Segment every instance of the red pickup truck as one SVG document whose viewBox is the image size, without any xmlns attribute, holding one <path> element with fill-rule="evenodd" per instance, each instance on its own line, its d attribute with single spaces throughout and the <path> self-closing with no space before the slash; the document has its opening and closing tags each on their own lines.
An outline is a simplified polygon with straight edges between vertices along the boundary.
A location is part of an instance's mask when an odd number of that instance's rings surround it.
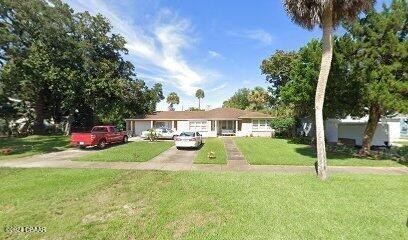
<svg viewBox="0 0 408 240">
<path fill-rule="evenodd" d="M 71 145 L 79 147 L 84 148 L 88 146 L 97 146 L 101 149 L 105 148 L 107 144 L 122 142 L 125 143 L 128 141 L 128 137 L 126 131 L 120 131 L 114 126 L 94 126 L 90 132 L 84 133 L 71 133 Z"/>
</svg>

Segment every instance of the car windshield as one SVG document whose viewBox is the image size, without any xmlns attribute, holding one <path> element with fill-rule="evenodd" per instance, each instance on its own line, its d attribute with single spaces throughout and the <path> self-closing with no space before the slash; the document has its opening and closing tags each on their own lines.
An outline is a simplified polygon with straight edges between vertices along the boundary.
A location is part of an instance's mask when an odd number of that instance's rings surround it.
<svg viewBox="0 0 408 240">
<path fill-rule="evenodd" d="M 182 136 L 193 137 L 194 136 L 194 132 L 184 132 L 179 135 Z"/>
</svg>

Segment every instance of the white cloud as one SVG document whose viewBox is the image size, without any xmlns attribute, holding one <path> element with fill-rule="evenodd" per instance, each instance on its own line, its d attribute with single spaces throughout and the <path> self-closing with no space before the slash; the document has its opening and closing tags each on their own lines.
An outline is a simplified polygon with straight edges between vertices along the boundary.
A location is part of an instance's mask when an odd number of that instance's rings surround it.
<svg viewBox="0 0 408 240">
<path fill-rule="evenodd" d="M 272 44 L 273 40 L 273 36 L 268 32 L 262 29 L 258 29 L 260 28 L 256 29 L 251 29 L 239 31 L 232 31 L 228 32 L 230 35 L 242 38 L 244 38 L 256 41 L 263 46 L 268 46 Z"/>
<path fill-rule="evenodd" d="M 209 93 L 214 92 L 215 92 L 222 89 L 226 87 L 227 85 L 228 84 L 224 83 L 220 85 L 212 88 L 206 91 Z"/>
<path fill-rule="evenodd" d="M 194 94 L 196 89 L 206 81 L 212 79 L 205 79 L 204 76 L 217 76 L 216 72 L 207 70 L 197 69 L 190 65 L 183 54 L 183 50 L 189 47 L 195 40 L 188 35 L 193 31 L 190 22 L 185 19 L 181 19 L 168 9 L 164 9 L 158 12 L 154 22 L 141 25 L 136 24 L 122 16 L 116 13 L 104 2 L 100 0 L 68 0 L 71 6 L 80 11 L 86 10 L 94 14 L 100 13 L 109 19 L 113 27 L 113 31 L 122 35 L 127 41 L 126 46 L 132 59 L 139 77 L 162 82 L 175 84 L 173 85 L 190 96 Z"/>
<path fill-rule="evenodd" d="M 210 59 L 225 59 L 225 57 L 221 54 L 215 51 L 212 51 L 212 50 L 208 52 L 208 54 Z"/>
</svg>

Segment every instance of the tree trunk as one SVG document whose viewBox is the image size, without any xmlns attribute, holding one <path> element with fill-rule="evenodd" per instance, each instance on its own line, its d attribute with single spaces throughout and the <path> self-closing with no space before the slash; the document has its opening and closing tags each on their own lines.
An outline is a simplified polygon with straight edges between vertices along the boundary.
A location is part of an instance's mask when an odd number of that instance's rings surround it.
<svg viewBox="0 0 408 240">
<path fill-rule="evenodd" d="M 316 141 L 318 165 L 317 170 L 318 177 L 322 180 L 325 180 L 327 177 L 327 164 L 325 144 L 324 124 L 323 113 L 323 109 L 325 94 L 326 87 L 331 65 L 332 56 L 333 52 L 332 37 L 333 26 L 332 21 L 332 6 L 328 4 L 328 5 L 323 11 L 322 23 L 323 31 L 323 51 L 321 63 L 319 76 L 317 85 L 315 99 L 315 110 L 316 132 Z"/>
<path fill-rule="evenodd" d="M 369 113 L 369 118 L 364 132 L 363 139 L 362 149 L 361 149 L 359 154 L 362 156 L 366 156 L 370 153 L 371 143 L 377 127 L 379 121 L 381 117 L 381 113 L 380 108 L 378 104 L 374 104 L 370 106 Z"/>
<path fill-rule="evenodd" d="M 68 116 L 66 126 L 65 124 L 65 129 L 64 131 L 67 136 L 71 134 L 72 124 L 74 121 L 74 114 L 72 113 L 71 115 L 71 112 Z"/>
<path fill-rule="evenodd" d="M 34 120 L 33 129 L 34 134 L 44 134 L 45 132 L 44 122 L 45 116 L 44 118 L 45 105 L 41 95 L 40 95 L 35 104 L 34 111 L 35 109 L 35 116 Z"/>
<path fill-rule="evenodd" d="M 200 98 L 198 98 L 199 100 L 199 110 L 201 110 L 200 105 Z"/>
</svg>

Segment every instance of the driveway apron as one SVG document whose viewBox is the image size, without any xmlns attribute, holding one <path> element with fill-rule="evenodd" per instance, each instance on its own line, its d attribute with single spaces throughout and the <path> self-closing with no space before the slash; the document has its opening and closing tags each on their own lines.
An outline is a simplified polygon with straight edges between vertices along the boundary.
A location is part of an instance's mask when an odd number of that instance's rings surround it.
<svg viewBox="0 0 408 240">
<path fill-rule="evenodd" d="M 174 146 L 168 150 L 164 152 L 147 162 L 139 164 L 139 167 L 143 169 L 169 170 L 190 170 L 193 165 L 193 162 L 196 156 L 198 151 L 194 150 L 179 150 Z"/>
</svg>

